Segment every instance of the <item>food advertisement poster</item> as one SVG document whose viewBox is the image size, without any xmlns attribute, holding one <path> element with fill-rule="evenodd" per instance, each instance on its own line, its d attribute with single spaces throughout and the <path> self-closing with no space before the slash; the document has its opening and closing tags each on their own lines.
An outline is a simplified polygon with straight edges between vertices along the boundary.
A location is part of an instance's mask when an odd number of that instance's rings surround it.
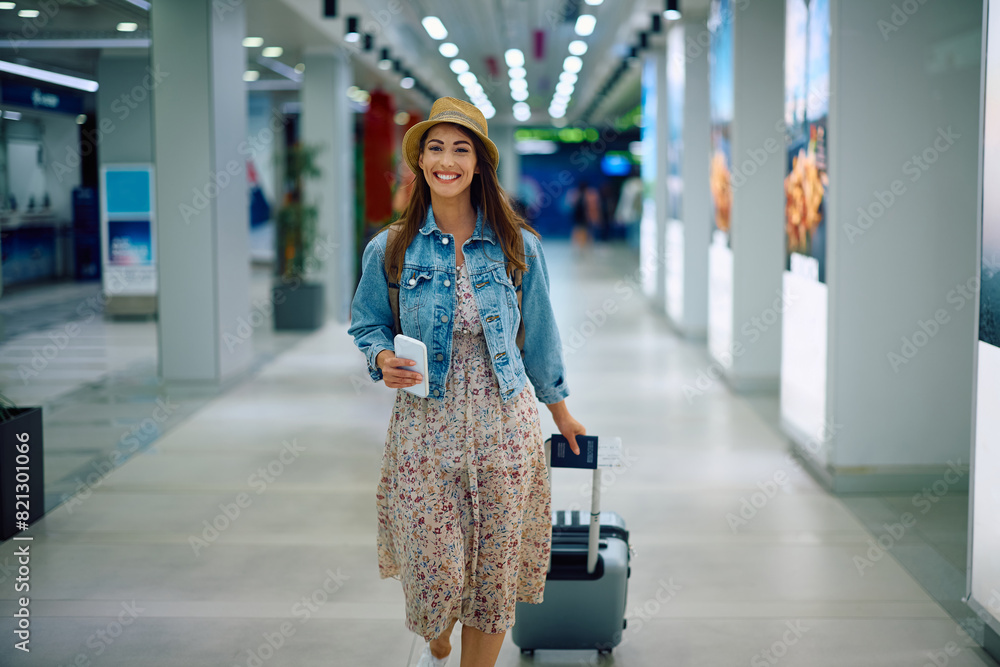
<svg viewBox="0 0 1000 667">
<path fill-rule="evenodd" d="M 731 154 L 731 128 L 734 104 L 733 69 L 733 0 L 712 0 L 708 26 L 711 36 L 709 56 L 710 80 L 710 106 L 711 144 L 710 187 L 713 201 L 714 229 L 727 235 L 727 243 L 730 230 L 732 203 Z"/>
<path fill-rule="evenodd" d="M 829 184 L 827 170 L 827 124 L 829 103 L 830 39 L 830 21 L 829 0 L 787 0 L 786 12 L 785 89 L 785 116 L 787 147 L 785 188 L 786 268 L 800 275 L 806 274 L 821 282 L 825 282 L 826 256 L 826 196 Z"/>
</svg>

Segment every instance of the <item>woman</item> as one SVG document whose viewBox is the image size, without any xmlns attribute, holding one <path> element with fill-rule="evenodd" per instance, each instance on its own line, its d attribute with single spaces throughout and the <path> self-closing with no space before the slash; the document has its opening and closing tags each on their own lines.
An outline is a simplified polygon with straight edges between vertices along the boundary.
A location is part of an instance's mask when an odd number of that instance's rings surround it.
<svg viewBox="0 0 1000 667">
<path fill-rule="evenodd" d="M 399 577 L 405 590 L 407 627 L 427 640 L 419 666 L 444 666 L 450 651 L 450 635 L 456 622 L 462 622 L 462 667 L 494 666 L 505 632 L 513 625 L 515 602 L 541 603 L 550 548 L 551 504 L 536 397 L 546 403 L 558 428 L 578 454 L 575 436 L 586 431 L 568 412 L 560 342 L 548 294 L 548 275 L 537 234 L 513 210 L 497 179 L 498 153 L 481 112 L 468 102 L 446 97 L 434 102 L 429 120 L 414 125 L 403 138 L 403 157 L 417 177 L 409 204 L 392 235 L 381 231 L 364 249 L 362 277 L 353 302 L 351 334 L 368 361 L 371 378 L 397 390 L 421 383 L 421 376 L 393 354 L 394 321 L 388 286 L 397 287 L 401 332 L 426 343 L 430 393 L 426 399 L 398 390 L 388 432 L 377 493 L 379 570 L 381 578 Z M 523 313 L 523 342 L 517 334 Z M 515 281 L 520 276 L 520 309 Z"/>
</svg>

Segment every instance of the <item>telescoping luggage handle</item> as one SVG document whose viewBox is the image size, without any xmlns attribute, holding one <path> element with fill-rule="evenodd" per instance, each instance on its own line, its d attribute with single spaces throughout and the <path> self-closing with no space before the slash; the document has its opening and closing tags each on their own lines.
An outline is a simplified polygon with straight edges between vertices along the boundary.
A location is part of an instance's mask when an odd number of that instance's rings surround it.
<svg viewBox="0 0 1000 667">
<path fill-rule="evenodd" d="M 610 467 L 620 457 L 621 447 L 621 440 L 616 438 L 614 443 L 601 457 L 597 454 L 597 436 L 577 436 L 577 443 L 582 451 L 578 458 L 570 452 L 563 454 L 579 461 L 568 462 L 557 467 L 592 468 L 592 490 L 587 559 L 587 573 L 591 575 L 595 571 L 598 557 L 600 530 L 601 479 L 601 467 Z M 552 467 L 552 437 L 544 441 L 546 463 L 550 480 Z M 552 556 L 550 551 L 549 562 L 547 571 L 551 571 Z M 568 444 L 563 441 L 562 446 L 568 450 Z"/>
</svg>

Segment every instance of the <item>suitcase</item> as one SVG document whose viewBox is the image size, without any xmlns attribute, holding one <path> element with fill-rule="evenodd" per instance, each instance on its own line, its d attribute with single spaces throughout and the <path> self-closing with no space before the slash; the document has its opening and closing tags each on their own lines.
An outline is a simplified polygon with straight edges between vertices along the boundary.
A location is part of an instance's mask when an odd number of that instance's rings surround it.
<svg viewBox="0 0 1000 667">
<path fill-rule="evenodd" d="M 542 604 L 517 603 L 512 638 L 523 654 L 532 655 L 536 649 L 597 650 L 599 654 L 609 654 L 621 641 L 626 622 L 625 613 L 628 580 L 630 576 L 630 552 L 626 522 L 615 512 L 600 512 L 600 468 L 593 470 L 594 483 L 590 514 L 573 511 L 554 511 L 550 562 Z M 549 444 L 546 440 L 546 458 L 550 460 Z"/>
</svg>

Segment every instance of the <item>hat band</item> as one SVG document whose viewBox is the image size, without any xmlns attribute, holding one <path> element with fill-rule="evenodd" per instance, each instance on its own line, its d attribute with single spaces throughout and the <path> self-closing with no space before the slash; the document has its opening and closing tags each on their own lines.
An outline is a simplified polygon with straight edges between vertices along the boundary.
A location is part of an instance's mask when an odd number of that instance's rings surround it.
<svg viewBox="0 0 1000 667">
<path fill-rule="evenodd" d="M 451 118 L 461 120 L 471 123 L 477 128 L 480 133 L 486 135 L 485 131 L 479 123 L 469 116 L 458 111 L 452 110 L 446 110 L 436 114 L 428 120 L 435 121 Z"/>
</svg>

